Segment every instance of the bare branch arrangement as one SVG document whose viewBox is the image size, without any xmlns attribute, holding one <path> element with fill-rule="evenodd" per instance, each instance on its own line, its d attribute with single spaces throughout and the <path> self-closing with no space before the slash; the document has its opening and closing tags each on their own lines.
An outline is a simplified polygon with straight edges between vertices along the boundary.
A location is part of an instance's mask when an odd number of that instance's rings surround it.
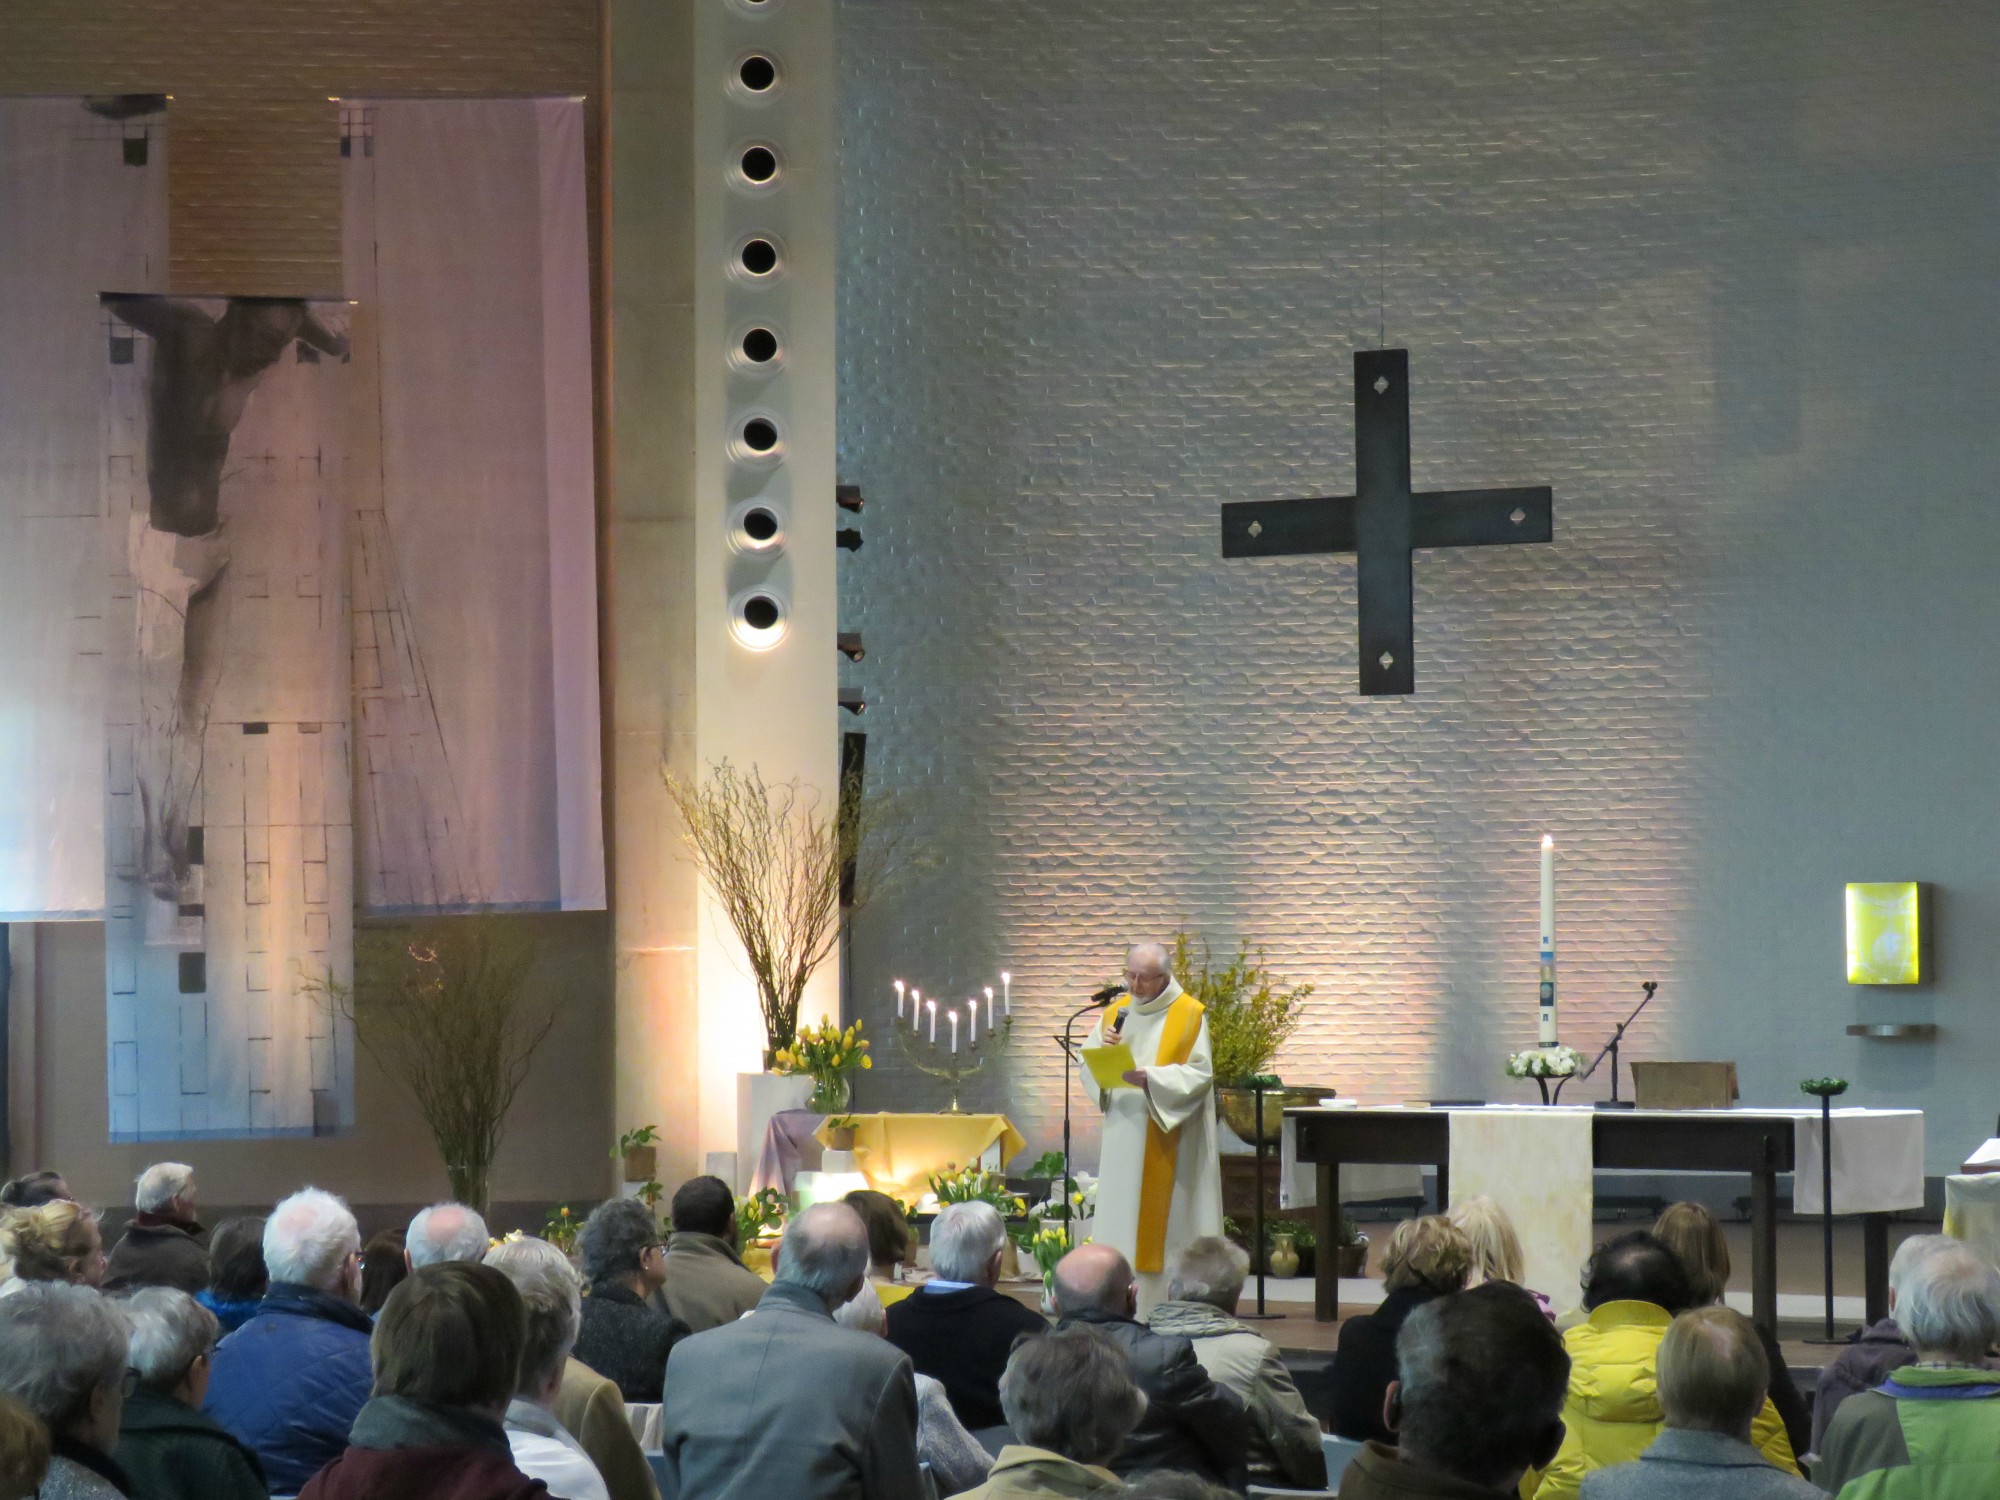
<svg viewBox="0 0 2000 1500">
<path fill-rule="evenodd" d="M 485 1213 L 489 1205 L 489 1175 L 513 1101 L 556 1017 L 551 1002 L 529 1003 L 525 984 L 538 956 L 539 944 L 516 923 L 494 914 L 438 918 L 404 927 L 366 929 L 357 933 L 354 982 L 350 988 L 327 976 L 306 980 L 304 991 L 352 1022 L 359 1040 L 380 1065 L 413 1094 L 444 1160 L 454 1198 Z"/>
<path fill-rule="evenodd" d="M 821 794 L 797 781 L 768 784 L 755 766 L 740 770 L 724 760 L 697 782 L 663 772 L 667 789 L 683 821 L 683 840 L 738 937 L 757 990 L 767 1038 L 767 1060 L 796 1037 L 800 1003 L 809 979 L 836 951 L 841 933 L 843 872 L 854 871 L 848 912 L 866 903 L 886 865 L 890 841 L 877 835 L 872 805 L 865 803 L 858 784 L 847 785 L 830 809 Z"/>
</svg>

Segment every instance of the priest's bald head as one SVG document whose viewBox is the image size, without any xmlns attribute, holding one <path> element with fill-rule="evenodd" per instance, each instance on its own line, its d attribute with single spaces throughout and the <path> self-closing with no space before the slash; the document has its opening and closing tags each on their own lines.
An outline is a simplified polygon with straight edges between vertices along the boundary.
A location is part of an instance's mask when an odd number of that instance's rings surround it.
<svg viewBox="0 0 2000 1500">
<path fill-rule="evenodd" d="M 1157 942 L 1145 942 L 1133 946 L 1127 953 L 1125 982 L 1134 999 L 1141 1002 L 1152 1000 L 1164 991 L 1171 976 L 1171 954 L 1165 946 Z"/>
<path fill-rule="evenodd" d="M 1089 1243 L 1072 1250 L 1057 1263 L 1054 1276 L 1054 1298 L 1057 1309 L 1064 1317 L 1093 1312 L 1126 1319 L 1136 1314 L 1138 1290 L 1132 1267 L 1123 1254 L 1106 1244 Z"/>
</svg>

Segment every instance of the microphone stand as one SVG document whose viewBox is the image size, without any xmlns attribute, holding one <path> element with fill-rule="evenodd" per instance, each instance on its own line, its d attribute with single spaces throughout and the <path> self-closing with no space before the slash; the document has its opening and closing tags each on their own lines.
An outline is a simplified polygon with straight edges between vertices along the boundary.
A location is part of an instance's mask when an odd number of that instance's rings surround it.
<svg viewBox="0 0 2000 1500">
<path fill-rule="evenodd" d="M 1658 987 L 1657 982 L 1647 981 L 1642 984 L 1644 996 L 1639 1004 L 1627 1018 L 1618 1024 L 1609 1040 L 1581 1077 L 1588 1080 L 1608 1054 L 1611 1059 L 1612 1094 L 1609 1100 L 1596 1101 L 1594 1107 L 1598 1109 L 1621 1110 L 1636 1108 L 1636 1101 L 1622 1100 L 1618 1096 L 1619 1078 L 1619 1049 L 1625 1032 L 1652 999 Z"/>
<path fill-rule="evenodd" d="M 1072 1199 L 1074 1191 L 1071 1162 L 1073 1097 L 1075 1084 L 1074 1070 L 1079 1060 L 1078 1046 L 1073 1036 L 1073 1024 L 1084 1015 L 1108 1007 L 1119 996 L 1113 995 L 1100 1000 L 1093 997 L 1068 1017 L 1059 1044 L 1066 1060 L 1066 1076 L 1062 1130 L 1064 1172 L 1062 1192 L 1066 1249 L 1075 1249 L 1073 1220 L 1074 1206 Z"/>
</svg>

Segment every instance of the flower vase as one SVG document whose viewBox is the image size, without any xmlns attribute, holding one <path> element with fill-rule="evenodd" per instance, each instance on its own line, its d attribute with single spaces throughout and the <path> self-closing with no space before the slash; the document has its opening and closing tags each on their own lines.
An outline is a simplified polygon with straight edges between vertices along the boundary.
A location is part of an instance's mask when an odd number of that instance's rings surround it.
<svg viewBox="0 0 2000 1500">
<path fill-rule="evenodd" d="M 843 1077 L 815 1081 L 812 1092 L 805 1107 L 824 1115 L 835 1115 L 843 1113 L 848 1109 L 851 1099 L 851 1081 Z"/>
<path fill-rule="evenodd" d="M 1293 1232 L 1275 1232 L 1272 1237 L 1272 1246 L 1267 1257 L 1267 1267 L 1269 1275 L 1281 1279 L 1287 1279 L 1297 1276 L 1301 1264 Z"/>
</svg>

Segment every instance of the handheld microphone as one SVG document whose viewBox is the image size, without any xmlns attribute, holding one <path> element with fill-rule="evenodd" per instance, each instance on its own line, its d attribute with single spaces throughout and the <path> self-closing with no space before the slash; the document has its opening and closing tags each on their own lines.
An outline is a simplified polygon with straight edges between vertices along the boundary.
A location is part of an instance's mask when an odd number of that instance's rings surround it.
<svg viewBox="0 0 2000 1500">
<path fill-rule="evenodd" d="M 1099 990 L 1090 996 L 1090 1005 L 1098 1007 L 1102 1007 L 1119 997 L 1128 993 L 1127 986 L 1121 983 L 1114 983 Z"/>
</svg>

